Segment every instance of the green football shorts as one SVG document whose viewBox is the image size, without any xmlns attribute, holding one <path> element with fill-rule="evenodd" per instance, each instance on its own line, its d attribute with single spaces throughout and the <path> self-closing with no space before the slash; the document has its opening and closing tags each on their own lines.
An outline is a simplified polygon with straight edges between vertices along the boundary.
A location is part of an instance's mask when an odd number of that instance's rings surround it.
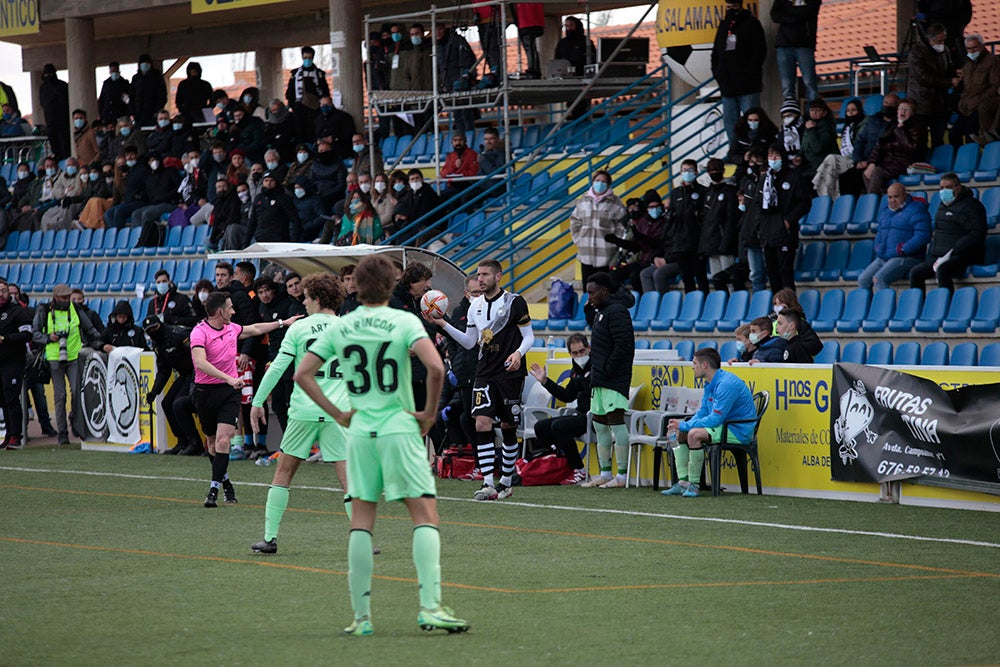
<svg viewBox="0 0 1000 667">
<path fill-rule="evenodd" d="M 436 495 L 436 487 L 431 471 L 423 438 L 419 433 L 396 433 L 382 436 L 348 434 L 348 479 L 349 497 L 374 503 L 379 501 L 383 493 L 387 502 Z"/>
<path fill-rule="evenodd" d="M 604 387 L 592 387 L 591 408 L 591 412 L 595 415 L 606 415 L 616 410 L 626 410 L 628 406 L 628 398 L 617 391 Z"/>
<path fill-rule="evenodd" d="M 342 461 L 347 459 L 347 434 L 345 429 L 330 417 L 330 421 L 306 421 L 289 419 L 282 438 L 280 449 L 282 453 L 304 460 L 309 457 L 313 444 L 317 442 L 324 462 Z"/>
<path fill-rule="evenodd" d="M 721 442 L 723 426 L 720 426 L 708 428 L 700 427 L 707 431 L 711 439 L 710 442 L 718 443 Z M 734 438 L 728 436 L 727 442 L 734 444 L 745 444 Z"/>
</svg>

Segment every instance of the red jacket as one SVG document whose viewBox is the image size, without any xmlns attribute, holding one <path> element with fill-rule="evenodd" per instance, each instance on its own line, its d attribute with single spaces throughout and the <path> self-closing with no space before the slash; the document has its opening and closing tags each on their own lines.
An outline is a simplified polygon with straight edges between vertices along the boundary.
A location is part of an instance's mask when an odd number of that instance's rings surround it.
<svg viewBox="0 0 1000 667">
<path fill-rule="evenodd" d="M 542 3 L 515 3 L 513 6 L 515 14 L 516 23 L 519 28 L 535 27 L 544 28 L 544 16 Z"/>
<path fill-rule="evenodd" d="M 446 157 L 446 161 L 441 173 L 443 176 L 450 177 L 460 176 L 461 177 L 469 177 L 478 175 L 478 156 L 471 148 L 466 148 L 462 155 L 462 162 L 461 166 L 456 166 L 459 156 L 455 151 L 449 152 Z M 468 184 L 468 181 L 463 181 L 462 184 Z"/>
</svg>

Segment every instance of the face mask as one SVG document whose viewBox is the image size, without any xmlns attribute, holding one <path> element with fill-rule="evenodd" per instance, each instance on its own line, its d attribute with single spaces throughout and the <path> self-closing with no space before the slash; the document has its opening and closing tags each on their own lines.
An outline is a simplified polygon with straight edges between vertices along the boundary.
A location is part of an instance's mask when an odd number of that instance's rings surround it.
<svg viewBox="0 0 1000 667">
<path fill-rule="evenodd" d="M 782 119 L 784 127 L 789 127 L 794 124 L 797 118 L 796 116 L 784 116 Z"/>
<path fill-rule="evenodd" d="M 757 345 L 760 341 L 761 335 L 755 332 L 751 332 L 748 337 L 751 344 Z"/>
<path fill-rule="evenodd" d="M 784 332 L 779 334 L 779 337 L 785 340 L 789 340 L 791 337 L 791 332 Z"/>
<path fill-rule="evenodd" d="M 54 302 L 53 305 L 56 310 L 65 311 L 69 309 L 69 302 Z"/>
<path fill-rule="evenodd" d="M 46 168 L 45 170 L 46 176 L 51 177 L 55 176 L 57 170 L 54 168 Z"/>
<path fill-rule="evenodd" d="M 278 163 L 276 162 L 266 162 L 267 170 L 272 171 L 278 168 Z"/>
<path fill-rule="evenodd" d="M 89 180 L 92 182 L 96 182 L 98 179 L 100 175 L 98 172 L 91 172 L 89 175 Z"/>
<path fill-rule="evenodd" d="M 220 154 L 213 153 L 213 160 L 216 162 L 221 164 L 221 163 L 225 161 L 225 157 L 226 157 L 224 153 L 218 153 Z"/>
<path fill-rule="evenodd" d="M 263 177 L 263 173 L 256 172 L 251 174 L 251 178 L 255 183 L 261 181 Z"/>
<path fill-rule="evenodd" d="M 172 127 L 173 131 L 178 132 L 182 130 L 183 128 L 183 124 L 178 124 L 174 123 L 176 124 L 172 124 Z"/>
<path fill-rule="evenodd" d="M 738 210 L 741 212 L 745 212 L 747 207 L 746 206 L 745 204 L 738 204 Z"/>
<path fill-rule="evenodd" d="M 116 81 L 120 79 L 120 74 L 117 72 L 111 72 L 110 74 L 110 78 L 112 81 Z"/>
<path fill-rule="evenodd" d="M 939 54 L 944 52 L 945 50 L 945 45 L 943 44 L 933 44 L 932 47 L 935 52 L 939 53 Z"/>
<path fill-rule="evenodd" d="M 695 181 L 697 176 L 695 172 L 685 171 L 687 172 L 682 172 L 681 177 L 683 182 L 689 184 Z"/>
<path fill-rule="evenodd" d="M 131 131 L 131 127 L 126 126 L 121 128 L 120 127 L 120 132 L 121 136 L 126 137 L 130 135 L 132 130 Z"/>
<path fill-rule="evenodd" d="M 128 159 L 130 160 L 126 160 L 126 166 L 130 168 L 134 168 L 136 166 L 137 162 L 137 161 L 133 159 Z"/>
<path fill-rule="evenodd" d="M 324 114 L 326 114 L 330 113 L 333 109 L 334 108 L 330 105 L 321 105 L 320 108 L 320 112 Z"/>
<path fill-rule="evenodd" d="M 405 187 L 404 183 L 398 182 L 393 185 L 393 189 L 395 192 L 400 193 L 404 191 Z"/>
<path fill-rule="evenodd" d="M 712 181 L 713 182 L 717 183 L 722 181 L 724 176 L 724 172 L 709 172 L 709 176 Z"/>
<path fill-rule="evenodd" d="M 67 175 L 72 176 L 76 175 L 78 171 L 78 168 L 74 166 L 70 166 L 68 165 L 65 169 Z"/>
<path fill-rule="evenodd" d="M 420 180 L 416 181 L 410 181 L 409 184 L 410 188 L 415 192 L 421 188 L 423 184 L 423 180 Z"/>
<path fill-rule="evenodd" d="M 220 101 L 216 103 L 215 108 L 219 109 L 221 110 L 225 108 L 225 103 L 222 101 Z"/>
<path fill-rule="evenodd" d="M 170 123 L 169 119 L 158 119 L 157 122 L 158 127 L 162 128 L 166 128 Z"/>
<path fill-rule="evenodd" d="M 238 198 L 239 198 L 241 202 L 246 203 L 250 200 L 249 192 L 244 191 L 238 193 Z"/>
<path fill-rule="evenodd" d="M 29 174 L 29 172 L 25 171 L 19 171 L 17 175 L 18 180 L 23 180 L 28 178 Z"/>
<path fill-rule="evenodd" d="M 775 314 L 779 314 L 784 310 L 785 306 L 781 304 L 775 304 L 773 307 L 773 311 Z"/>
<path fill-rule="evenodd" d="M 201 303 L 202 303 L 206 302 L 209 295 L 209 291 L 200 291 L 198 294 L 198 298 Z"/>
<path fill-rule="evenodd" d="M 415 46 L 419 46 L 422 42 L 423 38 L 420 36 L 411 36 L 411 43 Z"/>
<path fill-rule="evenodd" d="M 629 219 L 633 220 L 637 220 L 642 217 L 642 212 L 639 210 L 629 210 L 628 215 Z"/>
<path fill-rule="evenodd" d="M 374 186 L 375 191 L 380 194 L 386 191 L 386 183 L 384 182 L 375 182 Z"/>
<path fill-rule="evenodd" d="M 114 181 L 114 177 L 112 176 L 105 176 L 105 181 L 108 185 L 112 185 Z"/>
<path fill-rule="evenodd" d="M 350 203 L 349 209 L 352 213 L 356 213 L 361 210 L 362 206 L 360 202 L 355 201 Z"/>
<path fill-rule="evenodd" d="M 951 189 L 947 188 L 942 188 L 939 193 L 940 200 L 942 204 L 951 204 L 954 200 L 954 193 Z"/>
<path fill-rule="evenodd" d="M 3 113 L 1 118 L 5 121 L 7 121 L 11 120 L 13 114 L 9 113 Z"/>
<path fill-rule="evenodd" d="M 248 95 L 244 95 L 242 98 L 243 103 L 246 105 L 250 105 L 252 102 L 252 96 Z"/>
<path fill-rule="evenodd" d="M 302 199 L 305 195 L 306 193 L 304 189 L 300 188 L 294 188 L 294 193 L 297 198 Z"/>
<path fill-rule="evenodd" d="M 402 34 L 400 33 L 393 33 L 391 36 L 392 41 L 396 43 L 398 43 L 402 41 Z"/>
<path fill-rule="evenodd" d="M 759 129 L 760 123 L 759 121 L 748 121 L 748 126 L 750 130 L 755 130 Z"/>
<path fill-rule="evenodd" d="M 778 159 L 779 160 L 770 160 L 769 158 L 768 163 L 769 168 L 774 171 L 780 171 L 782 167 L 782 160 Z"/>
<path fill-rule="evenodd" d="M 149 166 L 152 171 L 156 171 L 157 170 L 159 166 L 159 162 L 156 160 L 152 160 L 154 161 L 149 162 Z"/>
<path fill-rule="evenodd" d="M 980 55 L 981 52 L 977 51 L 978 52 L 969 52 L 968 51 L 967 56 L 972 62 L 976 61 Z"/>
<path fill-rule="evenodd" d="M 84 119 L 74 119 L 73 122 L 75 128 L 77 129 L 81 129 L 85 126 L 86 122 Z"/>
<path fill-rule="evenodd" d="M 737 341 L 736 346 L 736 351 L 738 356 L 742 356 L 746 351 L 746 345 L 741 341 Z"/>
<path fill-rule="evenodd" d="M 365 149 L 365 145 L 363 144 L 352 144 L 352 148 L 355 153 L 358 154 L 362 153 Z"/>
<path fill-rule="evenodd" d="M 189 174 L 193 173 L 195 168 L 195 164 L 194 161 L 190 161 L 185 164 L 184 170 Z"/>
<path fill-rule="evenodd" d="M 309 154 L 307 153 L 302 152 L 297 154 L 296 156 L 298 163 L 302 164 L 308 160 Z"/>
<path fill-rule="evenodd" d="M 608 183 L 601 181 L 594 181 L 592 185 L 593 192 L 599 195 L 605 193 L 608 189 Z"/>
<path fill-rule="evenodd" d="M 576 365 L 582 369 L 586 366 L 590 359 L 590 355 L 583 355 L 575 358 L 573 361 Z"/>
<path fill-rule="evenodd" d="M 312 67 L 314 61 L 310 58 L 304 58 L 302 62 L 303 62 L 303 67 L 308 68 Z"/>
<path fill-rule="evenodd" d="M 655 206 L 647 209 L 647 213 L 650 218 L 655 220 L 659 218 L 661 214 L 662 210 L 659 206 Z"/>
<path fill-rule="evenodd" d="M 362 193 L 366 193 L 366 194 L 370 192 L 372 186 L 371 183 L 363 183 L 359 184 L 359 189 Z"/>
<path fill-rule="evenodd" d="M 160 295 L 165 295 L 169 290 L 169 283 L 165 282 L 159 282 L 155 283 L 155 291 Z"/>
<path fill-rule="evenodd" d="M 148 63 L 142 63 L 139 65 L 139 69 L 142 74 L 147 74 L 151 69 L 151 65 Z"/>
</svg>

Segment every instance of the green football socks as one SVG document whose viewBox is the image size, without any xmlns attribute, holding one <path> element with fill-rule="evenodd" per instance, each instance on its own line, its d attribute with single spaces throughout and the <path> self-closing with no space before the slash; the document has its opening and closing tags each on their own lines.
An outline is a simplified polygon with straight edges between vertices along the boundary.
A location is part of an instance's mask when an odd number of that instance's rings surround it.
<svg viewBox="0 0 1000 667">
<path fill-rule="evenodd" d="M 348 563 L 349 567 L 348 578 L 351 602 L 355 618 L 369 617 L 371 612 L 371 586 L 374 564 L 372 549 L 372 535 L 367 531 L 359 529 L 350 530 L 348 549 Z"/>
<path fill-rule="evenodd" d="M 701 448 L 690 450 L 689 471 L 689 481 L 693 484 L 700 484 L 701 476 L 704 460 L 704 450 Z"/>
<path fill-rule="evenodd" d="M 609 426 L 614 439 L 614 446 L 617 463 L 618 475 L 625 475 L 627 471 L 627 467 L 629 452 L 629 440 L 628 429 L 625 424 L 617 424 Z"/>
<path fill-rule="evenodd" d="M 414 526 L 413 535 L 412 554 L 419 585 L 420 607 L 427 609 L 436 609 L 441 603 L 440 546 L 440 534 L 437 527 L 429 524 Z M 371 544 L 369 540 L 369 553 Z"/>
<path fill-rule="evenodd" d="M 611 467 L 612 437 L 611 428 L 607 425 L 595 421 L 593 425 L 596 437 L 599 466 L 601 471 L 610 473 Z"/>
<path fill-rule="evenodd" d="M 690 451 L 686 444 L 678 444 L 673 449 L 675 465 L 678 477 L 678 480 L 688 480 Z"/>
<path fill-rule="evenodd" d="M 266 500 L 265 509 L 265 523 L 264 538 L 268 541 L 277 537 L 281 521 L 288 504 L 289 496 L 289 488 L 285 487 L 272 485 L 269 489 Z"/>
</svg>

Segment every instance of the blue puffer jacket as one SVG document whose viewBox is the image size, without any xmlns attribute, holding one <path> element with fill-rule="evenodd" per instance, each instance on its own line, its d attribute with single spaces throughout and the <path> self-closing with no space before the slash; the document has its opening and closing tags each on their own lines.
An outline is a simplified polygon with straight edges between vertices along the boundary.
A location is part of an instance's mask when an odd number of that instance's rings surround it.
<svg viewBox="0 0 1000 667">
<path fill-rule="evenodd" d="M 874 253 L 880 259 L 887 260 L 901 256 L 924 258 L 931 235 L 931 221 L 926 203 L 908 196 L 903 206 L 899 211 L 893 211 L 887 206 L 881 210 L 878 219 L 878 229 L 874 243 Z M 902 244 L 902 254 L 896 250 Z"/>
</svg>

